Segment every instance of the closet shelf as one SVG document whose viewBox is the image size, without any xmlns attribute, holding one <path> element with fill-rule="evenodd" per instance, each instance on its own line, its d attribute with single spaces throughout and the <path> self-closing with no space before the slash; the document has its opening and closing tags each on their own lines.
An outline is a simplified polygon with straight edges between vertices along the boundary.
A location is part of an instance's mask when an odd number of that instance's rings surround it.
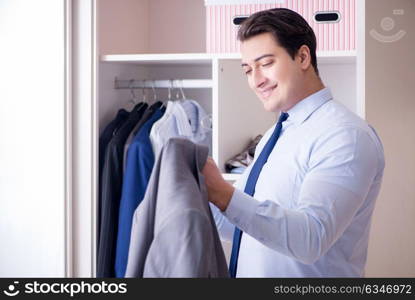
<svg viewBox="0 0 415 300">
<path fill-rule="evenodd" d="M 214 59 L 241 59 L 241 55 L 238 53 L 225 53 L 221 54 L 213 53 L 179 53 L 175 54 L 119 54 L 101 55 L 101 62 L 112 62 L 145 65 L 164 65 L 168 64 L 175 65 L 189 64 L 194 65 L 210 65 Z M 323 64 L 328 63 L 356 63 L 356 51 L 326 51 L 324 52 L 317 52 L 318 62 Z"/>
<path fill-rule="evenodd" d="M 233 181 L 231 182 L 238 180 L 240 178 L 241 174 L 225 173 L 222 174 L 222 175 L 225 180 L 228 181 Z"/>
<path fill-rule="evenodd" d="M 212 56 L 208 54 L 204 53 L 180 53 L 178 54 L 125 54 L 103 55 L 101 57 L 101 62 L 109 62 L 132 63 L 136 63 L 141 65 L 170 64 L 189 64 L 193 65 L 197 64 L 206 65 L 210 65 L 212 61 Z"/>
</svg>

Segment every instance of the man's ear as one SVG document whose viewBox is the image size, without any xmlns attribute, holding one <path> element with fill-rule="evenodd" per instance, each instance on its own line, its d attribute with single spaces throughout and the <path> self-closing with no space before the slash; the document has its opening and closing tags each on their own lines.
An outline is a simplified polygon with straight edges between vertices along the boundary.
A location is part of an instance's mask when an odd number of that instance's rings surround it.
<svg viewBox="0 0 415 300">
<path fill-rule="evenodd" d="M 311 58 L 309 46 L 303 45 L 298 49 L 297 54 L 301 67 L 303 70 L 307 70 L 310 67 L 311 63 Z"/>
</svg>

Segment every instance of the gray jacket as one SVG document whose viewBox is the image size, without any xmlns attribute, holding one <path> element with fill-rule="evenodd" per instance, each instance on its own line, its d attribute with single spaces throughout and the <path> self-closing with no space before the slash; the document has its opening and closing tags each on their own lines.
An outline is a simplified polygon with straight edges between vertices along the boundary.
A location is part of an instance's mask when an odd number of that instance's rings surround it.
<svg viewBox="0 0 415 300">
<path fill-rule="evenodd" d="M 198 145 L 188 140 L 179 138 L 171 138 L 163 148 L 155 163 L 144 198 L 134 213 L 127 267 L 126 277 L 229 277 L 224 253 L 208 202 L 206 189 L 201 171 L 207 159 L 208 150 L 206 146 Z"/>
</svg>

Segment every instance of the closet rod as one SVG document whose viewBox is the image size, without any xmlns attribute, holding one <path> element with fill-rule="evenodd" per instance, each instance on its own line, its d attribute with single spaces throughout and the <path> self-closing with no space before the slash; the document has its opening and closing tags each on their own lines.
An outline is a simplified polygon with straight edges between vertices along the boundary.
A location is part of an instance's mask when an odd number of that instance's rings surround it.
<svg viewBox="0 0 415 300">
<path fill-rule="evenodd" d="M 186 79 L 156 80 L 138 80 L 134 79 L 128 80 L 120 80 L 115 77 L 114 84 L 115 89 L 128 89 L 149 88 L 153 88 L 151 87 L 158 88 L 212 88 L 212 80 L 208 79 Z"/>
</svg>

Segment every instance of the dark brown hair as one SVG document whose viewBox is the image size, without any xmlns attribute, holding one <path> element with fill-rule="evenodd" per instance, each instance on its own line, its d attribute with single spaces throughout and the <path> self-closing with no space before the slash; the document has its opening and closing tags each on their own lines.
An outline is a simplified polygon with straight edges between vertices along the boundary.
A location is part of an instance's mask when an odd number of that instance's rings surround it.
<svg viewBox="0 0 415 300">
<path fill-rule="evenodd" d="M 317 75 L 319 74 L 317 66 L 316 49 L 316 38 L 313 30 L 304 18 L 299 14 L 291 10 L 284 8 L 276 8 L 257 12 L 253 14 L 242 23 L 238 32 L 238 39 L 242 42 L 254 36 L 264 33 L 271 33 L 278 45 L 279 45 L 285 49 L 293 59 L 302 45 L 305 45 L 309 47 L 311 58 L 311 63 Z"/>
</svg>

